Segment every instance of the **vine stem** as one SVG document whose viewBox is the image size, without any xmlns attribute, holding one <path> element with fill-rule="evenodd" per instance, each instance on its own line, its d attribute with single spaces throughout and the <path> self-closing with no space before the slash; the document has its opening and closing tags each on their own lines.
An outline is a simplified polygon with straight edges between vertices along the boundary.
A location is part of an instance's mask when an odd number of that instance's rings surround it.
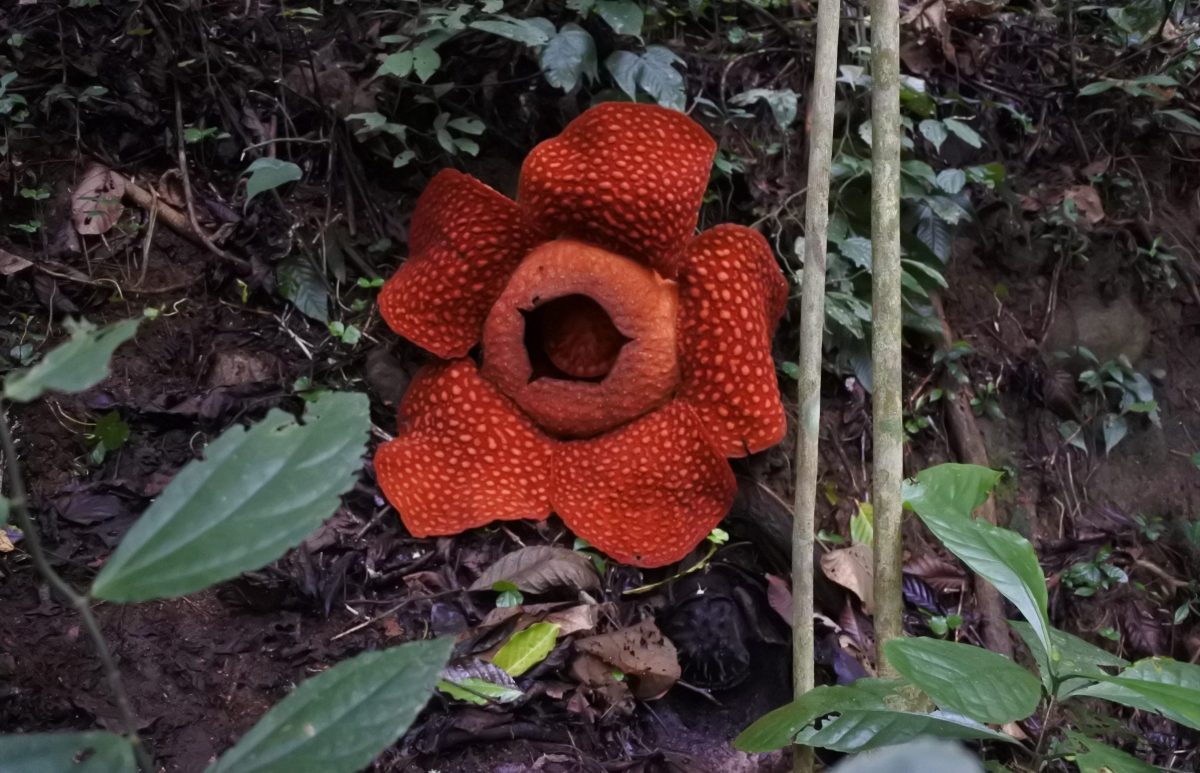
<svg viewBox="0 0 1200 773">
<path fill-rule="evenodd" d="M 131 744 L 140 767 L 147 772 L 155 770 L 154 764 L 137 731 L 137 721 L 113 655 L 94 615 L 89 597 L 76 592 L 50 564 L 29 511 L 27 495 L 14 442 L 7 419 L 7 413 L 0 403 L 0 447 L 10 479 L 10 513 L 23 534 L 25 547 L 32 559 L 35 567 L 48 584 L 77 611 L 99 657 L 118 708 L 127 738 Z"/>
</svg>

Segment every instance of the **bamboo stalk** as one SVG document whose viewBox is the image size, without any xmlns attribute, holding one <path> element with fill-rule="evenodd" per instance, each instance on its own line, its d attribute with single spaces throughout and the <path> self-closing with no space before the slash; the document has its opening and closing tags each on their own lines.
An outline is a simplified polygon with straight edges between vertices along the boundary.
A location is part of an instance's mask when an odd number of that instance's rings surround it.
<svg viewBox="0 0 1200 773">
<path fill-rule="evenodd" d="M 884 644 L 903 635 L 901 535 L 903 462 L 903 442 L 901 362 L 900 164 L 901 134 L 899 91 L 899 0 L 871 0 L 872 148 L 872 287 L 873 321 L 872 352 L 873 382 L 873 469 L 875 626 L 879 675 L 896 676 L 884 655 Z"/>
<path fill-rule="evenodd" d="M 797 466 L 792 539 L 793 635 L 793 693 L 798 698 L 814 687 L 814 556 L 821 374 L 829 194 L 832 151 L 840 7 L 840 0 L 825 0 L 818 5 L 810 129 L 805 234 L 805 256 L 802 286 L 798 391 Z M 813 748 L 799 745 L 793 749 L 795 773 L 810 773 L 813 769 Z"/>
</svg>

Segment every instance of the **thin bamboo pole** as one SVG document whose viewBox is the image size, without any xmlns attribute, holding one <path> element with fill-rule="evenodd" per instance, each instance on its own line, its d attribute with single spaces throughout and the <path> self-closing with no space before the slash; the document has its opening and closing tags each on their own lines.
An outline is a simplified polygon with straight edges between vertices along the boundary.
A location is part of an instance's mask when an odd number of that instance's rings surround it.
<svg viewBox="0 0 1200 773">
<path fill-rule="evenodd" d="M 873 466 L 875 631 L 877 644 L 877 660 L 880 676 L 895 676 L 883 653 L 886 642 L 902 635 L 901 521 L 902 515 L 903 445 L 901 356 L 900 169 L 901 133 L 899 93 L 899 0 L 870 0 L 872 100 L 872 235 L 873 255 L 872 278 L 873 320 L 872 352 L 873 374 Z"/>
<path fill-rule="evenodd" d="M 792 543 L 793 626 L 793 684 L 796 698 L 814 688 L 814 656 L 813 599 L 816 491 L 817 487 L 821 373 L 829 193 L 832 152 L 840 8 L 840 0 L 822 0 L 818 6 L 810 130 L 805 232 L 805 259 L 802 285 L 798 393 L 799 415 L 796 452 L 797 464 Z M 795 773 L 810 773 L 813 769 L 812 747 L 798 746 L 794 750 Z"/>
</svg>

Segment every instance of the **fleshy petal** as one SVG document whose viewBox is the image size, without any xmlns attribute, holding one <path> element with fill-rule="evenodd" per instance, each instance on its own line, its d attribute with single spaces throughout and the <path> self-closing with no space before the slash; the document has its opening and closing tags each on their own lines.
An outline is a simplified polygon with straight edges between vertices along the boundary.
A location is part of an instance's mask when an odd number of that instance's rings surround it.
<svg viewBox="0 0 1200 773">
<path fill-rule="evenodd" d="M 574 532 L 619 562 L 655 568 L 681 559 L 712 531 L 727 513 L 736 492 L 736 481 L 727 460 L 710 446 L 691 407 L 677 401 L 611 433 L 589 440 L 575 441 L 559 444 L 554 463 L 553 503 L 556 512 Z"/>
<path fill-rule="evenodd" d="M 788 286 L 766 240 L 756 231 L 741 226 L 723 225 L 702 233 L 688 245 L 680 264 L 679 347 L 682 376 L 679 397 L 688 402 L 696 411 L 716 449 L 728 456 L 743 456 L 770 447 L 781 440 L 787 427 L 771 352 L 772 337 L 787 302 Z"/>
<path fill-rule="evenodd" d="M 538 231 L 511 200 L 472 177 L 453 170 L 444 170 L 433 178 L 419 198 L 412 219 L 409 235 L 410 256 L 382 289 L 379 300 L 382 315 L 393 330 L 441 358 L 464 356 L 479 341 L 485 316 L 521 259 L 542 240 Z"/>
<path fill-rule="evenodd" d="M 402 521 L 414 536 L 453 534 L 497 520 L 542 519 L 548 516 L 553 449 L 551 444 L 513 404 L 480 376 L 472 360 L 463 359 L 429 366 L 419 373 L 402 402 L 400 436 L 378 448 L 374 461 L 376 477 L 386 497 L 399 511 Z"/>
<path fill-rule="evenodd" d="M 651 104 L 601 103 L 578 116 L 559 135 L 536 146 L 523 164 L 518 201 L 523 209 L 558 236 L 575 237 L 645 261 L 669 279 L 675 276 L 675 255 L 694 231 L 717 145 L 702 127 L 684 114 Z"/>
</svg>

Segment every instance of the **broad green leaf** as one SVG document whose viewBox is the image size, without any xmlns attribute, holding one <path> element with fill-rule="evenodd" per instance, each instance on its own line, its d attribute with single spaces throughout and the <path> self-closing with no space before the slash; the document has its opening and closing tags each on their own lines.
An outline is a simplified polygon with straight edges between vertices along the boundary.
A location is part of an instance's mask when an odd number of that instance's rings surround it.
<svg viewBox="0 0 1200 773">
<path fill-rule="evenodd" d="M 924 138 L 934 145 L 935 151 L 939 154 L 943 144 L 949 136 L 947 131 L 942 122 L 934 119 L 927 119 L 920 122 L 918 126 L 919 130 Z"/>
<path fill-rule="evenodd" d="M 423 83 L 435 74 L 441 64 L 441 56 L 432 45 L 423 44 L 413 49 L 413 71 Z"/>
<path fill-rule="evenodd" d="M 837 717 L 825 723 L 820 729 L 810 728 L 801 731 L 796 738 L 796 743 L 850 753 L 858 752 L 911 741 L 923 735 L 947 739 L 980 739 L 1011 743 L 1017 743 L 1013 738 L 967 718 L 944 712 L 918 713 L 876 708 L 845 710 Z"/>
<path fill-rule="evenodd" d="M 70 334 L 69 340 L 52 349 L 35 366 L 10 374 L 5 381 L 3 393 L 5 398 L 14 402 L 30 402 L 48 391 L 71 393 L 83 391 L 97 384 L 109 375 L 111 356 L 116 349 L 135 335 L 140 320 L 130 318 L 99 329 L 85 320 L 65 322 Z"/>
<path fill-rule="evenodd" d="M 1002 477 L 1002 473 L 989 468 L 976 465 L 948 463 L 927 468 L 905 483 L 905 501 L 923 517 L 928 514 L 949 518 L 969 519 L 973 512 L 986 501 L 989 494 Z"/>
<path fill-rule="evenodd" d="M 16 773 L 114 773 L 137 773 L 138 769 L 130 743 L 124 738 L 111 733 L 95 731 L 73 733 L 67 732 L 0 735 L 0 770 Z"/>
<path fill-rule="evenodd" d="M 376 77 L 389 75 L 405 79 L 413 70 L 414 64 L 414 52 L 409 50 L 392 53 L 387 56 L 376 71 Z"/>
<path fill-rule="evenodd" d="M 1042 683 L 1048 693 L 1054 690 L 1052 673 L 1059 676 L 1060 681 L 1055 695 L 1061 701 L 1093 683 L 1092 677 L 1107 675 L 1100 666 L 1123 667 L 1128 665 L 1128 661 L 1073 635 L 1055 628 L 1049 630 L 1054 656 L 1053 669 L 1049 667 L 1047 652 L 1029 622 L 1010 620 L 1009 624 L 1018 634 L 1029 649 L 1039 667 Z M 1079 675 L 1080 678 L 1070 678 L 1066 675 Z"/>
<path fill-rule="evenodd" d="M 300 684 L 294 691 L 269 711 L 239 742 L 208 769 L 209 773 L 351 773 L 362 769 L 403 734 L 425 704 L 453 647 L 452 638 L 413 642 L 382 651 L 361 653 Z"/>
<path fill-rule="evenodd" d="M 793 743 L 793 739 L 809 725 L 821 718 L 833 713 L 858 709 L 882 709 L 886 707 L 885 700 L 901 686 L 902 682 L 873 679 L 863 679 L 850 686 L 818 686 L 793 702 L 765 714 L 740 733 L 733 743 L 736 749 L 749 753 L 768 752 L 783 748 Z"/>
<path fill-rule="evenodd" d="M 297 253 L 284 260 L 276 269 L 276 282 L 279 294 L 294 305 L 305 315 L 323 324 L 328 324 L 329 291 L 323 276 L 310 259 L 304 255 Z"/>
<path fill-rule="evenodd" d="M 554 623 L 538 622 L 515 634 L 504 644 L 492 659 L 493 664 L 501 668 L 511 676 L 515 677 L 523 674 L 546 658 L 554 648 L 560 627 Z"/>
<path fill-rule="evenodd" d="M 928 638 L 905 638 L 887 642 L 885 648 L 889 662 L 907 680 L 921 689 L 941 708 L 984 723 L 1001 724 L 1026 718 L 1036 710 L 1041 697 L 1041 688 L 1038 680 L 1033 674 L 1006 657 L 982 648 L 950 641 Z"/>
<path fill-rule="evenodd" d="M 733 104 L 745 106 L 758 101 L 763 101 L 768 105 L 778 128 L 786 131 L 794 122 L 797 116 L 799 96 L 791 89 L 774 89 L 756 88 L 748 90 L 737 95 L 730 100 Z"/>
<path fill-rule="evenodd" d="M 870 271 L 872 266 L 872 243 L 870 239 L 858 236 L 846 238 L 838 247 L 842 255 L 854 263 L 858 267 Z"/>
<path fill-rule="evenodd" d="M 900 773 L 904 771 L 919 771 L 923 773 L 983 773 L 984 769 L 977 756 L 957 742 L 928 738 L 922 738 L 911 742 L 895 745 L 853 756 L 839 763 L 831 769 L 832 773 Z"/>
<path fill-rule="evenodd" d="M 243 173 L 251 175 L 246 184 L 246 197 L 248 202 L 260 194 L 277 188 L 287 183 L 301 179 L 303 175 L 299 166 L 291 162 L 272 157 L 264 157 L 256 160 L 249 165 Z"/>
<path fill-rule="evenodd" d="M 945 128 L 958 137 L 967 144 L 977 149 L 982 147 L 982 139 L 978 133 L 967 124 L 955 118 L 946 118 L 943 122 Z"/>
<path fill-rule="evenodd" d="M 595 42 L 590 34 L 577 24 L 567 23 L 547 44 L 540 54 L 540 66 L 547 81 L 552 86 L 569 93 L 575 88 L 582 76 L 586 76 L 589 81 L 594 81 L 597 77 L 597 58 Z"/>
<path fill-rule="evenodd" d="M 1101 698 L 1125 705 L 1157 713 L 1192 729 L 1200 729 L 1200 666 L 1160 657 L 1153 657 L 1138 661 L 1114 676 L 1095 677 L 1103 682 L 1077 691 L 1077 695 Z"/>
<path fill-rule="evenodd" d="M 943 464 L 922 471 L 904 483 L 904 500 L 943 544 L 970 568 L 995 586 L 1000 593 L 1010 600 L 1033 626 L 1040 641 L 1049 650 L 1049 630 L 1046 583 L 1033 546 L 1018 533 L 972 518 L 971 513 L 986 500 L 988 493 L 1000 478 L 1000 473 L 975 465 Z"/>
<path fill-rule="evenodd" d="M 954 235 L 954 228 L 946 221 L 937 215 L 933 208 L 924 202 L 919 202 L 916 208 L 916 217 L 915 234 L 918 240 L 928 248 L 943 264 L 948 263 L 951 253 Z"/>
<path fill-rule="evenodd" d="M 458 132 L 477 136 L 483 133 L 486 127 L 483 121 L 475 118 L 465 117 L 459 117 L 449 121 L 447 125 Z"/>
<path fill-rule="evenodd" d="M 638 78 L 638 85 L 661 106 L 682 111 L 686 101 L 683 75 L 673 66 L 684 61 L 666 47 L 658 45 L 647 46 L 641 58 L 642 65 Z"/>
<path fill-rule="evenodd" d="M 1156 773 L 1160 770 L 1126 753 L 1080 733 L 1067 731 L 1066 736 L 1080 749 L 1074 755 L 1073 760 L 1079 769 L 1079 773 Z"/>
<path fill-rule="evenodd" d="M 633 52 L 622 50 L 616 50 L 605 61 L 605 66 L 621 90 L 631 98 L 636 99 L 637 93 L 637 82 L 642 63 L 642 58 Z"/>
<path fill-rule="evenodd" d="M 937 187 L 951 195 L 959 193 L 965 185 L 967 180 L 964 170 L 951 168 L 945 169 L 938 173 L 935 180 Z"/>
<path fill-rule="evenodd" d="M 368 398 L 363 394 L 328 392 L 307 404 L 303 425 L 295 417 L 277 409 L 249 430 L 235 425 L 206 447 L 204 459 L 188 463 L 129 531 L 93 583 L 92 595 L 109 601 L 129 602 L 185 595 L 268 564 L 299 543 L 336 510 L 341 496 L 353 486 L 365 447 L 370 423 Z"/>
<path fill-rule="evenodd" d="M 617 34 L 622 35 L 641 36 L 644 20 L 644 12 L 640 5 L 632 0 L 597 0 L 594 5 L 594 10 Z"/>
</svg>

